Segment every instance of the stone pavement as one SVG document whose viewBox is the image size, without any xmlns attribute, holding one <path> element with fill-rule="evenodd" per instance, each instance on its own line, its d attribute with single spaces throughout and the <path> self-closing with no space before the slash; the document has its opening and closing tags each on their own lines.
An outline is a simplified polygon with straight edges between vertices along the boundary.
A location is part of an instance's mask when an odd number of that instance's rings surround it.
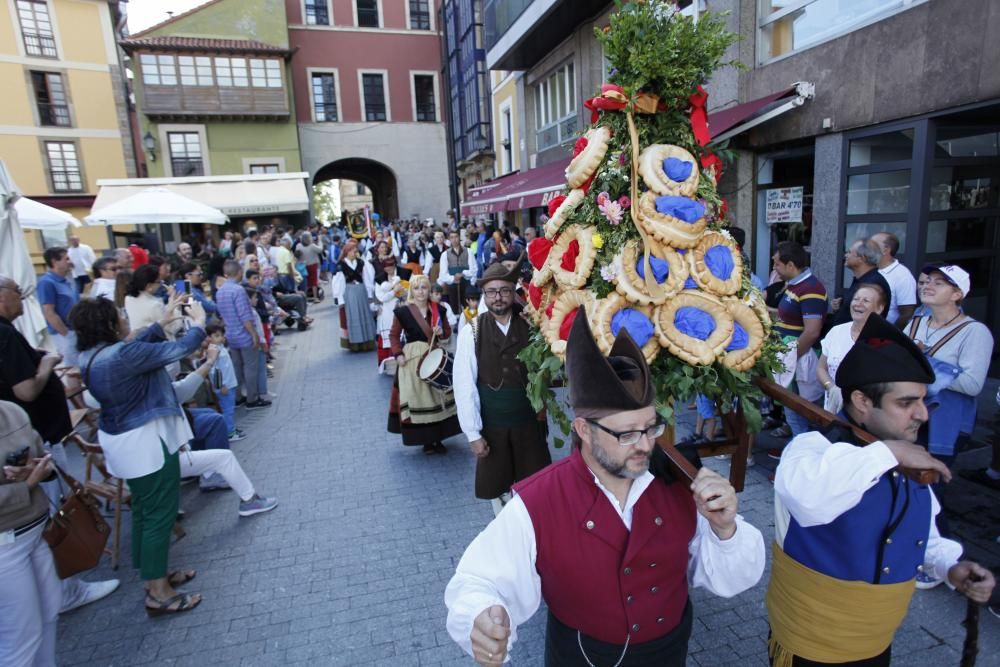
<svg viewBox="0 0 1000 667">
<path fill-rule="evenodd" d="M 281 505 L 271 513 L 240 519 L 235 493 L 200 494 L 195 484 L 181 488 L 187 536 L 171 548 L 171 565 L 198 569 L 198 577 L 185 588 L 203 593 L 204 601 L 197 610 L 174 617 L 148 619 L 143 611 L 141 581 L 128 563 L 127 514 L 122 567 L 114 574 L 106 562 L 87 579 L 120 576 L 123 587 L 111 597 L 63 616 L 59 628 L 59 665 L 471 665 L 445 631 L 444 589 L 466 545 L 493 516 L 488 503 L 473 499 L 472 488 L 473 458 L 459 437 L 450 443 L 448 456 L 425 457 L 418 448 L 405 448 L 385 428 L 389 379 L 376 375 L 374 354 L 352 355 L 340 350 L 335 309 L 327 302 L 315 308 L 316 324 L 307 332 L 288 331 L 279 338 L 277 373 L 271 389 L 278 394 L 271 409 L 238 413 L 238 422 L 250 437 L 232 446 L 260 493 L 277 496 Z M 729 601 L 693 592 L 696 619 L 688 664 L 709 667 L 728 665 L 766 665 L 765 577 L 761 585 Z M 894 665 L 957 665 L 963 636 L 964 600 L 943 587 L 915 594 L 910 613 L 895 643 Z M 772 490 L 762 465 L 751 469 L 740 500 L 742 514 L 772 538 Z M 522 629 L 510 663 L 519 667 L 542 665 L 544 614 L 540 612 Z M 984 612 L 981 624 L 981 665 L 1000 665 L 1000 621 Z M 725 461 L 708 462 L 725 473 Z"/>
</svg>

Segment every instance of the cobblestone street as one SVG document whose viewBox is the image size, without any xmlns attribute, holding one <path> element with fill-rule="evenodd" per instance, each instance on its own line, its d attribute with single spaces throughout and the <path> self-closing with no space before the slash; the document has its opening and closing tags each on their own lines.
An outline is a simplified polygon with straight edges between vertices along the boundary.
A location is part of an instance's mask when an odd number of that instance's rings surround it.
<svg viewBox="0 0 1000 667">
<path fill-rule="evenodd" d="M 232 446 L 260 494 L 277 496 L 281 505 L 273 512 L 243 519 L 237 516 L 237 496 L 231 492 L 201 494 L 195 484 L 181 487 L 187 536 L 171 547 L 171 566 L 198 569 L 198 577 L 185 589 L 203 592 L 204 602 L 193 612 L 152 621 L 143 612 L 141 580 L 129 564 L 128 514 L 119 571 L 112 573 L 106 559 L 87 579 L 122 578 L 122 588 L 111 597 L 63 616 L 59 629 L 59 665 L 472 665 L 445 631 L 444 589 L 465 546 L 493 516 L 489 503 L 474 500 L 472 489 L 474 460 L 461 437 L 450 441 L 448 456 L 424 456 L 418 448 L 405 448 L 385 428 L 390 379 L 376 374 L 374 354 L 352 355 L 340 350 L 335 307 L 328 301 L 313 309 L 317 323 L 308 331 L 281 334 L 272 391 L 278 394 L 271 409 L 237 413 L 238 424 L 250 437 Z M 765 576 L 760 585 L 729 601 L 694 591 L 695 629 L 690 645 L 690 665 L 766 665 Z M 963 637 L 964 599 L 942 586 L 915 593 L 910 612 L 894 646 L 894 665 L 958 665 Z M 746 490 L 740 495 L 741 513 L 770 538 L 773 532 L 772 489 L 762 464 L 749 470 Z M 544 612 L 519 631 L 511 665 L 542 665 Z M 1000 621 L 982 612 L 979 665 L 1000 665 Z"/>
</svg>

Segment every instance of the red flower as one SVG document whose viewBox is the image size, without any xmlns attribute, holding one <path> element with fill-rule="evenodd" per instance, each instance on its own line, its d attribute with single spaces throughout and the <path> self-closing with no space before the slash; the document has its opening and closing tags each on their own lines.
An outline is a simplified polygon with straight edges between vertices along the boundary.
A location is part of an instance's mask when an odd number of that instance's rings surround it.
<svg viewBox="0 0 1000 667">
<path fill-rule="evenodd" d="M 575 142 L 573 152 L 573 157 L 578 156 L 587 146 L 589 142 L 585 137 L 581 137 Z"/>
</svg>

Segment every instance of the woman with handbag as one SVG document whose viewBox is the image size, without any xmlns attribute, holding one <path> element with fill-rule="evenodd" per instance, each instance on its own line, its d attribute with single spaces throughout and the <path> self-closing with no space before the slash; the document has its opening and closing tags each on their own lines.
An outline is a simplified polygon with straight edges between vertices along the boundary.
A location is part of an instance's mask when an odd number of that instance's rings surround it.
<svg viewBox="0 0 1000 667">
<path fill-rule="evenodd" d="M 77 334 L 84 379 L 92 395 L 101 405 L 98 436 L 109 472 L 128 483 L 132 498 L 132 564 L 140 570 L 146 588 L 145 609 L 149 616 L 188 611 L 201 602 L 200 594 L 180 593 L 173 588 L 194 579 L 194 571 L 167 571 L 169 542 L 178 507 L 179 464 L 177 451 L 194 437 L 174 393 L 167 367 L 198 350 L 205 336 L 205 312 L 199 303 L 190 301 L 189 295 L 174 295 L 168 304 L 165 318 L 130 338 L 128 324 L 119 318 L 117 309 L 105 300 L 83 300 L 70 312 L 70 321 Z M 166 341 L 164 328 L 177 319 L 169 314 L 181 304 L 188 307 L 190 329 L 175 341 Z"/>
<path fill-rule="evenodd" d="M 442 441 L 461 432 L 451 382 L 450 354 L 442 350 L 437 352 L 445 366 L 444 373 L 436 386 L 421 379 L 419 371 L 424 355 L 429 353 L 437 342 L 447 340 L 451 334 L 451 327 L 439 306 L 430 300 L 430 283 L 427 275 L 416 275 L 410 280 L 408 303 L 396 308 L 389 336 L 391 349 L 397 364 L 397 373 L 391 397 L 388 430 L 392 433 L 401 433 L 404 446 L 422 445 L 424 454 L 445 454 L 447 450 Z"/>
<path fill-rule="evenodd" d="M 0 476 L 0 665 L 15 667 L 29 667 L 35 665 L 55 665 L 57 621 L 62 599 L 62 585 L 56 571 L 52 552 L 42 536 L 49 513 L 49 505 L 40 483 L 50 477 L 53 471 L 49 455 L 45 454 L 40 436 L 33 430 L 27 412 L 12 402 L 0 401 L 0 461 L 3 465 L 3 472 Z"/>
</svg>

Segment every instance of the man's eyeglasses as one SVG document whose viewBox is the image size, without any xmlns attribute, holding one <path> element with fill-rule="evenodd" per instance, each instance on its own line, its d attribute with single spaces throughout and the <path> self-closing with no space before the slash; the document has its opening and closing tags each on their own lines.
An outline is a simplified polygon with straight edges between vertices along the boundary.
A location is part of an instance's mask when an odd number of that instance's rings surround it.
<svg viewBox="0 0 1000 667">
<path fill-rule="evenodd" d="M 101 270 L 103 271 L 107 271 L 116 272 L 120 270 L 120 266 L 104 266 Z"/>
<path fill-rule="evenodd" d="M 630 447 L 638 444 L 644 434 L 652 442 L 663 434 L 666 426 L 664 422 L 659 421 L 644 430 L 615 431 L 606 427 L 595 420 L 591 419 L 587 419 L 586 421 L 601 430 L 613 436 L 617 439 L 620 446 L 625 447 Z"/>
<path fill-rule="evenodd" d="M 499 296 L 508 297 L 512 295 L 514 291 L 513 288 L 507 287 L 497 288 L 485 289 L 483 292 L 484 295 L 489 298 L 495 298 Z"/>
<path fill-rule="evenodd" d="M 0 289 L 7 289 L 13 291 L 17 294 L 19 298 L 23 300 L 25 296 L 20 287 L 16 286 L 13 287 L 9 285 L 0 285 Z"/>
</svg>

